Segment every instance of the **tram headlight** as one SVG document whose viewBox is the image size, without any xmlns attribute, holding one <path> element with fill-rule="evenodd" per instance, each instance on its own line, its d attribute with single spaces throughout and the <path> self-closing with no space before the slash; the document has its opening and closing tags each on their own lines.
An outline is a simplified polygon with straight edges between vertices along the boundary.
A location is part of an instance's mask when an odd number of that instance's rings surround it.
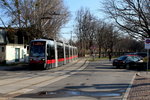
<svg viewBox="0 0 150 100">
<path fill-rule="evenodd" d="M 33 61 L 32 57 L 31 59 L 30 57 L 30 61 Z"/>
<path fill-rule="evenodd" d="M 44 57 L 43 59 L 40 60 L 45 61 Z"/>
</svg>

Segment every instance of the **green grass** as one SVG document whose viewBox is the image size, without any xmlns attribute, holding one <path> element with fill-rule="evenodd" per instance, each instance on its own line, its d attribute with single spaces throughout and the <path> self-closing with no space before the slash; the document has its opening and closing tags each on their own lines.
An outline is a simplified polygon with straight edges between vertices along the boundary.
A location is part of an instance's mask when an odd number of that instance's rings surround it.
<svg viewBox="0 0 150 100">
<path fill-rule="evenodd" d="M 145 71 L 150 71 L 150 69 L 149 69 Z"/>
<path fill-rule="evenodd" d="M 107 57 L 100 57 L 102 58 L 97 57 L 93 58 L 94 57 L 90 57 L 86 60 L 90 61 L 94 61 L 103 60 L 109 60 L 109 58 Z"/>
</svg>

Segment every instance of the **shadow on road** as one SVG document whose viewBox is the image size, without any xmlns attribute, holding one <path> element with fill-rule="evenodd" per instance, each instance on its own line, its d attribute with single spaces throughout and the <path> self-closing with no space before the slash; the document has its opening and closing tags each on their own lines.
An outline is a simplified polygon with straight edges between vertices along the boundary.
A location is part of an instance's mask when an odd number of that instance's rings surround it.
<svg viewBox="0 0 150 100">
<path fill-rule="evenodd" d="M 123 69 L 119 68 L 121 69 L 116 69 L 113 65 L 112 67 L 112 62 L 108 61 L 104 62 L 97 61 L 89 63 L 86 69 L 82 71 L 91 72 L 117 72 L 115 71 L 120 72 L 128 72 L 133 70 L 128 70 L 121 68 Z"/>
<path fill-rule="evenodd" d="M 39 68 L 34 68 L 30 66 L 27 64 L 21 64 L 13 66 L 9 65 L 5 66 L 0 66 L 0 71 L 33 71 L 42 70 Z"/>
<path fill-rule="evenodd" d="M 117 84 L 97 84 L 87 85 L 83 83 L 84 84 L 77 85 L 73 85 L 65 86 L 62 88 L 54 91 L 50 91 L 48 90 L 50 89 L 46 88 L 47 91 L 41 91 L 34 93 L 30 93 L 21 95 L 15 98 L 17 98 L 49 98 L 59 98 L 66 97 L 83 96 L 92 97 L 98 99 L 102 98 L 103 97 L 121 97 L 124 93 L 129 85 L 130 84 L 125 83 Z M 90 76 L 93 71 L 94 72 L 116 72 L 112 66 L 111 67 L 110 62 L 100 63 L 102 62 L 92 62 L 88 64 L 88 65 L 85 69 L 81 71 L 83 73 L 77 73 L 72 75 L 72 77 L 76 77 L 77 76 L 81 77 L 81 75 Z M 124 70 L 118 70 L 117 68 L 117 71 L 121 71 L 124 72 Z M 92 89 L 92 91 L 88 91 L 91 89 Z M 91 73 L 87 73 L 90 72 L 91 72 Z M 66 73 L 69 74 L 71 73 Z M 73 70 L 72 72 L 74 72 Z"/>
<path fill-rule="evenodd" d="M 93 97 L 94 98 L 109 97 L 122 96 L 122 95 L 125 91 L 129 84 L 94 84 L 91 86 L 71 86 L 65 87 L 62 89 L 61 89 L 54 91 L 41 91 L 36 93 L 32 93 L 21 95 L 15 98 L 59 98 L 66 97 L 81 96 Z M 98 90 L 96 91 L 88 91 L 82 90 L 80 89 L 84 89 L 86 88 L 94 88 Z M 102 89 L 114 89 L 116 90 L 106 91 L 99 91 Z"/>
</svg>

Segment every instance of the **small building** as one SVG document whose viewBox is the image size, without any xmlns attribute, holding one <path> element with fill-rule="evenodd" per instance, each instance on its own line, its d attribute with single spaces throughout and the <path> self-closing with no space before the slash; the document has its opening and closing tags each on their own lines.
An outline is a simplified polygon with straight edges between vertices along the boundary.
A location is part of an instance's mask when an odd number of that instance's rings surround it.
<svg viewBox="0 0 150 100">
<path fill-rule="evenodd" d="M 0 28 L 0 63 L 10 64 L 14 63 L 27 62 L 28 58 L 27 60 L 28 57 L 27 56 L 27 46 L 26 46 L 23 44 L 14 43 L 10 43 L 7 36 L 7 30 L 4 28 Z"/>
<path fill-rule="evenodd" d="M 23 44 L 7 44 L 5 45 L 0 45 L 0 63 L 4 63 L 8 64 L 22 62 L 26 62 L 26 57 L 27 51 L 26 47 L 25 49 Z"/>
</svg>

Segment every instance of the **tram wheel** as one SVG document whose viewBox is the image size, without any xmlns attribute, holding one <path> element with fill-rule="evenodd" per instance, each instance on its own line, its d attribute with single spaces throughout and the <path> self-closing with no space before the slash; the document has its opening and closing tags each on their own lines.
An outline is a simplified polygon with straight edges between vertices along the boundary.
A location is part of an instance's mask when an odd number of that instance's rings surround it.
<svg viewBox="0 0 150 100">
<path fill-rule="evenodd" d="M 44 65 L 43 69 L 46 70 L 50 69 L 49 68 L 47 64 L 44 64 Z"/>
</svg>

